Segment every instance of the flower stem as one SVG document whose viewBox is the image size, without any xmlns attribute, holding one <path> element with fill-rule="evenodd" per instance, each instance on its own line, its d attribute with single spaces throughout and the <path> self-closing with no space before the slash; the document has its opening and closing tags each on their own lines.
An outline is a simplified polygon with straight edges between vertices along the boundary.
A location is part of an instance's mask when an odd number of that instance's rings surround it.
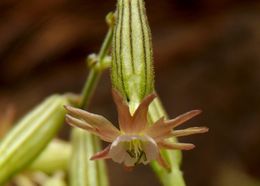
<svg viewBox="0 0 260 186">
<path fill-rule="evenodd" d="M 185 186 L 185 182 L 182 173 L 180 169 L 181 159 L 181 151 L 179 150 L 170 151 L 166 150 L 161 150 L 162 154 L 165 159 L 165 160 L 169 162 L 171 166 L 171 170 L 170 172 L 163 168 L 155 161 L 152 162 L 151 166 L 154 171 L 163 185 L 166 186 Z M 149 109 L 149 117 L 153 124 L 154 123 L 159 119 L 164 116 L 166 118 L 168 117 L 158 97 L 151 105 Z M 174 141 L 178 139 L 174 138 L 176 139 L 170 139 Z"/>
<path fill-rule="evenodd" d="M 70 162 L 70 186 L 84 186 L 88 185 L 95 186 L 105 186 L 109 185 L 108 181 L 108 177 L 106 169 L 105 162 L 101 160 L 102 161 L 92 161 L 88 160 L 90 155 L 100 150 L 101 148 L 100 140 L 96 137 L 91 134 L 80 129 L 75 128 L 72 132 L 72 154 Z M 81 102 L 79 105 L 80 108 L 87 108 L 90 102 L 90 100 L 96 88 L 98 82 L 103 72 L 108 66 L 105 62 L 106 56 L 108 55 L 112 40 L 113 32 L 113 22 L 109 18 L 113 19 L 113 14 L 111 13 L 107 16 L 107 20 L 109 27 L 109 29 L 107 34 L 102 45 L 98 56 L 93 55 L 89 56 L 89 64 L 90 70 L 85 83 L 83 90 L 81 94 L 82 98 Z"/>
<path fill-rule="evenodd" d="M 81 94 L 82 96 L 82 100 L 80 106 L 80 108 L 85 108 L 89 105 L 90 99 L 94 92 L 96 88 L 96 86 L 101 76 L 101 75 L 105 69 L 106 68 L 102 68 L 106 65 L 103 62 L 103 61 L 108 53 L 111 45 L 113 32 L 113 26 L 110 26 L 109 30 L 106 36 L 99 53 L 97 61 L 98 60 L 91 68 L 89 73 L 85 84 L 83 90 Z"/>
<path fill-rule="evenodd" d="M 82 100 L 80 106 L 80 108 L 86 108 L 89 104 L 91 96 L 92 96 L 95 89 L 98 81 L 99 81 L 101 74 L 101 72 L 99 72 L 93 68 L 94 69 L 91 69 L 88 75 L 86 83 L 85 82 L 84 88 L 82 94 Z"/>
</svg>

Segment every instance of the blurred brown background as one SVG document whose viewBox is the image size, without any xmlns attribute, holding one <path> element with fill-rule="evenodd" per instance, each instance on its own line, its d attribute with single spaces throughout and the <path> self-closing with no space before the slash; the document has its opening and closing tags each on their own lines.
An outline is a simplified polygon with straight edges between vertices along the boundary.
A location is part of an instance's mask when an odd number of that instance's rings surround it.
<svg viewBox="0 0 260 186">
<path fill-rule="evenodd" d="M 182 168 L 188 186 L 255 186 L 260 185 L 260 2 L 251 0 L 146 0 L 149 19 L 151 25 L 153 36 L 156 79 L 156 87 L 170 116 L 173 117 L 195 108 L 201 108 L 205 113 L 185 126 L 205 125 L 210 128 L 210 133 L 203 135 L 184 138 L 180 141 L 193 142 L 198 146 L 195 150 L 183 153 L 184 159 Z M 67 91 L 80 92 L 87 72 L 85 61 L 87 54 L 98 51 L 99 47 L 106 32 L 104 17 L 108 11 L 114 10 L 116 1 L 104 0 L 0 0 L 0 108 L 2 113 L 8 104 L 16 105 L 18 118 L 46 96 L 56 92 L 62 93 Z M 149 167 L 139 166 L 132 173 L 125 172 L 121 166 L 108 161 L 112 186 L 160 186 Z M 109 74 L 107 72 L 103 77 L 94 98 L 90 110 L 104 115 L 116 122 L 116 113 L 110 94 Z M 66 126 L 61 136 L 68 138 L 69 127 Z"/>
</svg>

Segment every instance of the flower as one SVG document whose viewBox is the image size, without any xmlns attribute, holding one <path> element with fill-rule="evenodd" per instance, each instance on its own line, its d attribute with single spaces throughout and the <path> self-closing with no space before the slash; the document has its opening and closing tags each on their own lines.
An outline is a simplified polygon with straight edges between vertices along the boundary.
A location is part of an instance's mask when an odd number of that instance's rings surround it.
<svg viewBox="0 0 260 186">
<path fill-rule="evenodd" d="M 163 149 L 172 149 L 189 150 L 195 147 L 193 144 L 187 143 L 169 142 L 168 139 L 172 137 L 177 137 L 200 133 L 204 133 L 208 131 L 208 128 L 204 127 L 194 127 L 181 130 L 172 130 L 176 127 L 196 116 L 202 112 L 199 110 L 194 110 L 181 115 L 174 119 L 165 121 L 164 116 L 152 125 L 150 125 L 147 119 L 148 109 L 151 102 L 156 98 L 156 94 L 153 93 L 144 98 L 132 116 L 131 114 L 128 105 L 122 96 L 114 88 L 112 92 L 115 103 L 117 107 L 119 124 L 119 131 L 112 123 L 102 116 L 69 106 L 65 106 L 68 112 L 66 116 L 66 120 L 70 125 L 75 126 L 88 131 L 98 136 L 103 140 L 110 143 L 105 149 L 92 156 L 90 160 L 107 159 L 111 159 L 118 163 L 122 163 L 127 167 L 132 167 L 140 163 L 147 164 L 153 160 L 157 160 L 159 164 L 167 169 L 170 167 L 162 157 L 160 150 Z"/>
</svg>

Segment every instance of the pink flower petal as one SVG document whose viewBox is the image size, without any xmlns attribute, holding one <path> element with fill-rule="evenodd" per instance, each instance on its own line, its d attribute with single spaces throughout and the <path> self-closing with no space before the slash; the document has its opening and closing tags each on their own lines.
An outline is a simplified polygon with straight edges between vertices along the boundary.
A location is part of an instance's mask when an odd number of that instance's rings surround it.
<svg viewBox="0 0 260 186">
<path fill-rule="evenodd" d="M 153 139 L 148 136 L 130 135 L 124 135 L 120 136 L 112 143 L 111 148 L 109 153 L 109 157 L 111 157 L 113 161 L 117 162 L 118 163 L 124 163 L 125 166 L 130 167 L 135 166 L 135 165 L 140 163 L 147 164 L 151 161 L 156 159 L 158 157 L 159 151 L 158 147 L 156 143 Z M 140 141 L 140 145 L 139 147 L 135 146 L 130 147 L 135 151 L 139 151 L 139 154 L 136 156 L 134 156 L 129 153 L 130 142 L 134 140 L 138 140 Z"/>
<path fill-rule="evenodd" d="M 147 164 L 153 160 L 157 159 L 159 153 L 159 149 L 156 142 L 150 137 L 146 136 L 142 136 L 143 145 L 143 149 L 145 153 L 146 159 L 147 160 L 143 160 L 143 164 Z"/>
<path fill-rule="evenodd" d="M 170 137 L 178 137 L 191 135 L 196 134 L 204 133 L 208 132 L 209 129 L 206 127 L 192 127 L 190 128 L 189 128 L 181 130 L 176 130 L 172 132 Z"/>
<path fill-rule="evenodd" d="M 122 163 L 123 163 L 125 159 L 128 154 L 127 155 L 126 150 L 123 143 L 122 144 L 119 136 L 112 144 L 109 152 L 109 155 L 112 159 L 114 161 L 121 164 Z"/>
<path fill-rule="evenodd" d="M 156 137 L 155 138 L 157 142 L 163 140 L 161 139 L 165 139 L 173 137 L 179 137 L 191 135 L 198 134 L 200 134 L 208 132 L 209 129 L 206 127 L 193 127 L 189 128 L 181 130 L 176 130 L 168 132 L 163 133 Z"/>
<path fill-rule="evenodd" d="M 67 120 L 70 124 L 81 128 L 89 131 L 95 134 L 100 136 L 103 140 L 110 142 L 117 138 L 116 137 L 120 135 L 120 131 L 111 123 L 106 119 L 102 116 L 95 114 L 93 114 L 83 110 L 68 106 L 64 106 L 68 112 L 67 117 L 66 115 Z M 86 123 L 79 122 L 82 121 Z"/>
<path fill-rule="evenodd" d="M 66 115 L 65 120 L 66 118 L 66 122 L 72 126 L 81 128 L 82 129 L 86 130 L 93 133 L 96 133 L 96 131 L 93 127 L 89 125 L 85 122 L 76 118 L 73 117 L 69 115 Z"/>
<path fill-rule="evenodd" d="M 168 126 L 166 127 L 173 128 L 174 128 L 184 123 L 189 120 L 198 115 L 203 111 L 199 110 L 193 110 L 191 111 L 190 111 L 179 116 L 171 120 L 168 120 L 164 123 Z"/>
<path fill-rule="evenodd" d="M 186 143 L 173 143 L 165 141 L 162 141 L 158 143 L 158 144 L 160 148 L 174 150 L 174 149 L 185 150 L 190 150 L 196 147 L 195 146 L 194 144 Z"/>
<path fill-rule="evenodd" d="M 109 154 L 110 147 L 110 145 L 108 146 L 103 150 L 97 153 L 90 158 L 90 160 L 106 159 L 111 158 L 107 155 Z"/>
<path fill-rule="evenodd" d="M 131 131 L 132 117 L 130 113 L 129 108 L 127 104 L 124 99 L 117 90 L 113 89 L 112 88 L 112 93 L 114 101 L 116 105 L 118 113 L 118 118 L 120 129 L 120 130 L 126 132 L 124 133 L 129 133 Z"/>
<path fill-rule="evenodd" d="M 154 99 L 156 98 L 156 94 L 154 93 L 151 94 L 145 97 L 138 107 L 134 114 L 133 119 L 133 132 L 138 133 L 142 131 L 147 127 L 148 123 L 147 119 L 147 115 L 149 107 L 149 106 Z"/>
<path fill-rule="evenodd" d="M 84 121 L 82 120 L 80 120 L 71 116 L 67 114 L 66 117 L 66 122 L 72 126 L 80 128 L 98 136 L 103 140 L 108 142 L 112 142 L 114 139 L 115 137 L 112 132 L 111 134 L 109 131 L 104 132 L 106 131 L 101 131 L 96 128 L 94 128 Z"/>
<path fill-rule="evenodd" d="M 147 129 L 146 128 L 146 133 L 157 141 L 159 141 L 165 138 L 168 138 L 172 136 L 172 128 L 176 127 L 185 122 L 189 120 L 197 115 L 201 113 L 202 112 L 198 110 L 194 110 L 192 111 L 191 111 L 181 115 L 174 119 L 164 121 L 164 119 L 163 118 L 159 119 L 156 123 Z"/>
<path fill-rule="evenodd" d="M 164 121 L 164 117 L 163 117 L 158 120 L 158 121 L 148 128 L 146 128 L 145 133 L 150 136 L 154 139 L 156 140 L 154 141 L 161 141 L 159 140 L 164 139 L 164 136 L 167 135 L 171 134 L 171 130 L 167 127 Z"/>
</svg>

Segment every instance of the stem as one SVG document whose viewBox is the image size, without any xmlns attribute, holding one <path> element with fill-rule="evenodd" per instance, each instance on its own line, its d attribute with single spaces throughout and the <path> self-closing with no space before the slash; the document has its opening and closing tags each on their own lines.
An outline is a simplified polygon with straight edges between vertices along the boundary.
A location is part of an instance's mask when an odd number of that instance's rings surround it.
<svg viewBox="0 0 260 186">
<path fill-rule="evenodd" d="M 161 182 L 164 186 L 185 186 L 185 182 L 182 173 L 180 169 L 181 159 L 181 151 L 179 150 L 170 151 L 166 150 L 162 150 L 161 152 L 164 158 L 170 163 L 171 167 L 171 171 L 169 172 L 160 166 L 157 162 L 153 161 L 151 165 L 154 171 L 157 175 Z M 149 117 L 153 124 L 154 123 L 159 119 L 164 116 L 166 118 L 168 117 L 158 97 L 151 105 L 149 109 Z M 176 142 L 176 138 L 170 139 Z"/>
<path fill-rule="evenodd" d="M 88 161 L 89 157 L 95 153 L 101 150 L 101 145 L 99 139 L 88 132 L 83 131 L 80 129 L 74 128 L 72 132 L 72 154 L 70 162 L 70 186 L 84 186 L 88 185 L 95 186 L 108 186 L 108 176 L 106 170 L 105 162 L 103 160 L 97 161 Z M 78 106 L 82 109 L 88 107 L 91 98 L 93 94 L 96 89 L 97 84 L 103 72 L 108 65 L 104 63 L 106 55 L 108 55 L 112 40 L 113 32 L 113 24 L 109 24 L 110 27 L 102 45 L 99 53 L 97 58 L 95 58 L 94 64 L 90 65 L 90 71 L 85 84 L 83 90 L 81 94 L 82 98 L 81 102 Z M 111 13 L 108 15 L 112 15 Z"/>
<path fill-rule="evenodd" d="M 94 69 L 96 68 L 92 68 L 89 73 L 87 79 L 86 83 L 85 83 L 83 91 L 81 95 L 82 95 L 82 99 L 81 103 L 79 107 L 81 108 L 85 108 L 88 107 L 90 100 L 93 94 L 97 84 L 101 76 L 101 72 L 96 70 Z"/>
<path fill-rule="evenodd" d="M 96 64 L 94 64 L 91 68 L 82 92 L 82 100 L 80 106 L 80 108 L 84 108 L 88 107 L 90 100 L 91 97 L 96 88 L 96 86 L 104 70 L 104 68 L 102 68 L 102 64 L 105 57 L 109 52 L 109 49 L 111 45 L 113 33 L 113 28 L 114 27 L 110 26 L 109 30 L 102 45 L 98 56 L 98 60 Z"/>
<path fill-rule="evenodd" d="M 99 61 L 102 65 L 102 62 L 107 54 L 109 53 L 109 50 L 112 42 L 113 30 L 113 25 L 111 25 L 105 38 L 104 42 L 101 47 L 99 54 Z"/>
</svg>

